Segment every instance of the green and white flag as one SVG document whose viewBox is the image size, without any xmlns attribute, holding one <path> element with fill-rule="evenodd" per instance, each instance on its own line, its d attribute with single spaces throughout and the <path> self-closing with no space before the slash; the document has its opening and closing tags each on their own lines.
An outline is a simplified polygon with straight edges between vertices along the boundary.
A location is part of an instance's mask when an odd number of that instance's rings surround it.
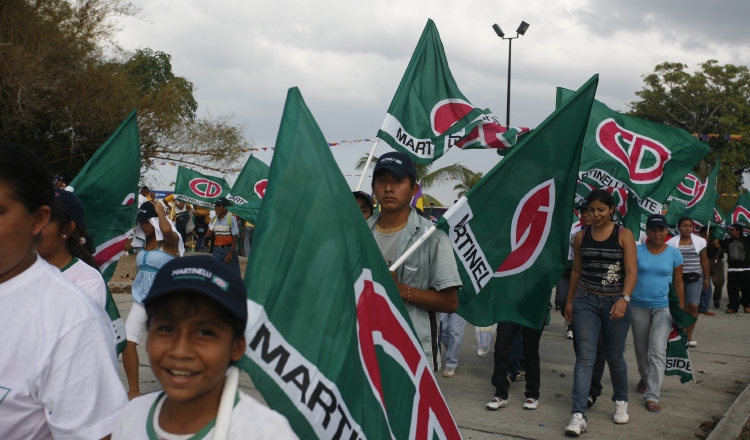
<svg viewBox="0 0 750 440">
<path fill-rule="evenodd" d="M 750 233 L 750 192 L 744 191 L 739 197 L 734 208 L 731 213 L 729 224 L 740 223 L 744 225 L 744 234 Z"/>
<path fill-rule="evenodd" d="M 186 202 L 195 205 L 209 208 L 213 208 L 215 200 L 221 197 L 226 197 L 230 192 L 230 185 L 223 178 L 206 175 L 179 165 L 175 186 L 175 198 Z"/>
<path fill-rule="evenodd" d="M 93 244 L 95 248 L 95 258 L 106 285 L 112 277 L 119 259 L 136 222 L 137 211 L 136 194 L 140 177 L 141 159 L 139 134 L 136 113 L 134 109 L 117 130 L 95 153 L 66 189 L 73 192 L 81 201 L 84 207 L 86 228 L 93 237 Z M 107 288 L 106 310 L 112 322 L 118 354 L 124 349 L 126 344 L 126 335 L 123 322 L 111 294 Z"/>
<path fill-rule="evenodd" d="M 482 110 L 474 107 L 460 91 L 451 73 L 437 28 L 432 20 L 428 21 L 388 110 L 382 126 L 377 136 L 396 150 L 410 155 L 416 163 L 428 165 L 445 154 L 451 146 L 464 149 L 485 148 L 494 148 L 501 154 L 515 144 L 519 134 L 528 130 L 528 128 L 512 128 L 507 130 L 489 109 Z"/>
<path fill-rule="evenodd" d="M 391 275 L 324 137 L 296 87 L 288 93 L 260 215 L 245 279 L 247 287 L 249 319 L 245 335 L 248 346 L 239 366 L 247 371 L 271 408 L 283 414 L 299 437 L 305 439 L 395 439 L 461 438 L 458 429 L 433 375 Z"/>
<path fill-rule="evenodd" d="M 627 203 L 633 207 L 637 203 L 645 214 L 661 213 L 664 204 L 671 193 L 688 173 L 709 151 L 708 144 L 699 141 L 686 131 L 626 115 L 612 110 L 596 100 L 592 108 L 580 163 L 579 179 L 597 188 L 606 187 L 625 188 L 636 203 Z M 557 87 L 557 106 L 561 105 L 574 92 Z"/>
<path fill-rule="evenodd" d="M 459 314 L 476 326 L 487 326 L 500 321 L 509 321 L 540 330 L 544 322 L 551 290 L 562 275 L 568 255 L 571 212 L 574 202 L 578 165 L 587 124 L 598 81 L 596 74 L 531 133 L 525 136 L 514 149 L 449 210 L 437 224 L 450 237 L 463 286 L 459 293 Z"/>
<path fill-rule="evenodd" d="M 688 338 L 685 329 L 695 322 L 697 319 L 680 307 L 678 298 L 672 284 L 670 282 L 669 299 L 669 306 L 670 312 L 673 322 L 673 326 L 668 339 L 665 375 L 678 375 L 682 384 L 694 380 L 692 367 L 688 351 Z"/>
<path fill-rule="evenodd" d="M 265 163 L 251 155 L 237 179 L 227 198 L 234 203 L 234 206 L 227 207 L 229 211 L 243 219 L 253 224 L 257 223 L 258 215 L 268 182 L 269 167 Z"/>
<path fill-rule="evenodd" d="M 672 193 L 672 200 L 683 203 L 686 208 L 683 215 L 689 217 L 701 227 L 706 227 L 714 218 L 714 208 L 719 195 L 716 190 L 720 163 L 720 157 L 713 168 L 707 179 L 703 180 L 698 177 L 695 173 L 691 172 L 688 174 Z"/>
<path fill-rule="evenodd" d="M 720 240 L 724 239 L 727 233 L 726 228 L 729 225 L 726 225 L 726 213 L 725 215 L 717 203 L 714 207 L 714 218 L 710 225 L 711 229 L 710 233 L 712 237 Z"/>
</svg>

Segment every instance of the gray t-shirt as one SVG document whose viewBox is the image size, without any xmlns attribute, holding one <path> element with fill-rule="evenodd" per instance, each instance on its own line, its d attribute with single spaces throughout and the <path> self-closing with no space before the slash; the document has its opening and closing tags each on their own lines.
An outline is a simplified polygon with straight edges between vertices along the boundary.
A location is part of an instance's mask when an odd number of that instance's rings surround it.
<svg viewBox="0 0 750 440">
<path fill-rule="evenodd" d="M 389 268 L 398 257 L 397 253 L 400 237 L 403 229 L 390 233 L 384 233 L 377 229 L 373 229 L 373 234 L 376 242 Z"/>
</svg>

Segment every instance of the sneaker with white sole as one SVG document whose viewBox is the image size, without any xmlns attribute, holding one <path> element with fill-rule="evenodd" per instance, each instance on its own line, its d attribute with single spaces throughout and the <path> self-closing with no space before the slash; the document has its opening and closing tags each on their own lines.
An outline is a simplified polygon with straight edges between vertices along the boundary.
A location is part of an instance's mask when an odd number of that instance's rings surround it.
<svg viewBox="0 0 750 440">
<path fill-rule="evenodd" d="M 507 405 L 508 401 L 509 400 L 502 399 L 498 397 L 495 397 L 489 402 L 485 406 L 487 410 L 497 410 Z"/>
<path fill-rule="evenodd" d="M 614 423 L 620 424 L 624 424 L 628 423 L 629 419 L 628 408 L 628 402 L 624 401 L 615 401 L 615 412 L 613 418 Z"/>
<path fill-rule="evenodd" d="M 539 407 L 539 403 L 538 399 L 528 398 L 524 401 L 523 408 L 525 410 L 535 410 Z"/>
<path fill-rule="evenodd" d="M 448 378 L 454 377 L 456 373 L 456 371 L 454 367 L 446 366 L 443 373 L 443 377 Z"/>
<path fill-rule="evenodd" d="M 697 347 L 697 341 L 693 340 L 692 340 L 690 341 L 689 341 L 687 345 L 690 347 Z"/>
<path fill-rule="evenodd" d="M 574 436 L 576 437 L 581 434 L 587 432 L 587 423 L 582 414 L 580 413 L 573 413 L 569 424 L 565 430 L 565 434 L 569 436 Z"/>
</svg>

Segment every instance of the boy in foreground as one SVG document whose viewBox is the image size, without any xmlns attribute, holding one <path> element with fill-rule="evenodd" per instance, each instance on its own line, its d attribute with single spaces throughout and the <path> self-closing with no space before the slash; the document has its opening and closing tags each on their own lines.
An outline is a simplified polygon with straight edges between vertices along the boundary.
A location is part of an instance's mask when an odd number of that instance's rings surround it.
<svg viewBox="0 0 750 440">
<path fill-rule="evenodd" d="M 246 295 L 242 278 L 219 259 L 208 255 L 173 259 L 160 269 L 144 302 L 147 315 L 148 337 L 146 347 L 152 371 L 164 390 L 139 397 L 129 403 L 118 418 L 112 439 L 151 439 L 212 438 L 222 392 L 228 367 L 242 357 L 246 347 L 244 333 L 247 321 Z M 297 439 L 286 419 L 244 393 L 237 391 L 231 421 L 228 439 L 252 438 L 263 439 Z"/>
</svg>

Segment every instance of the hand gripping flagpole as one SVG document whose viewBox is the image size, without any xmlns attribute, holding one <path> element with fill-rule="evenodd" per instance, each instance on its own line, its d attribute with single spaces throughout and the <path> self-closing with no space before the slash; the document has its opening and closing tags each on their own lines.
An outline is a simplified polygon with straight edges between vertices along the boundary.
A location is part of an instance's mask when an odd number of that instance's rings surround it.
<svg viewBox="0 0 750 440">
<path fill-rule="evenodd" d="M 228 436 L 232 412 L 233 411 L 235 398 L 237 392 L 239 375 L 239 369 L 235 366 L 231 366 L 227 375 L 221 397 L 219 408 L 216 419 L 215 428 L 213 440 L 226 440 Z"/>
<path fill-rule="evenodd" d="M 389 271 L 395 271 L 403 264 L 407 258 L 415 252 L 437 229 L 435 225 L 433 225 L 426 231 L 423 234 L 405 253 L 390 266 Z M 446 220 L 464 205 L 469 201 L 464 195 L 461 199 L 445 212 L 443 216 Z"/>
<path fill-rule="evenodd" d="M 374 154 L 380 140 L 376 138 L 376 139 L 369 154 L 361 175 L 357 186 L 355 191 L 360 191 L 365 177 L 373 158 Z"/>
</svg>

